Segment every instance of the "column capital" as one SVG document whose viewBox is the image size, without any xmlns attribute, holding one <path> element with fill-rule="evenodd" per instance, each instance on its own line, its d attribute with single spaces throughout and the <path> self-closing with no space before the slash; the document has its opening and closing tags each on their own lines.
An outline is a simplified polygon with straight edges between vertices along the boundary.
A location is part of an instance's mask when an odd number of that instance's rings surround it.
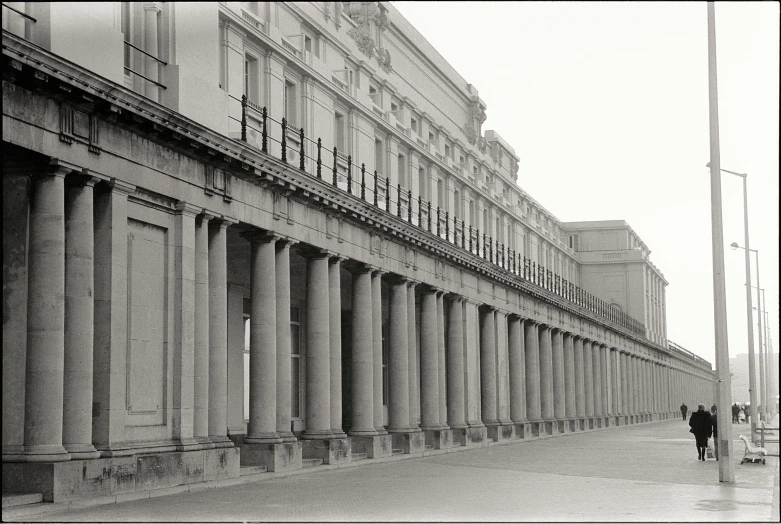
<svg viewBox="0 0 781 524">
<path fill-rule="evenodd" d="M 65 180 L 66 186 L 77 187 L 86 186 L 93 187 L 102 180 L 100 178 L 85 174 L 86 173 L 74 171 L 66 175 Z"/>
<path fill-rule="evenodd" d="M 205 210 L 203 210 L 203 212 L 199 215 L 201 219 L 202 223 L 204 223 L 208 224 L 208 222 L 216 218 L 217 218 L 217 216 Z"/>
<path fill-rule="evenodd" d="M 178 201 L 175 207 L 177 213 L 175 214 L 180 214 L 194 217 L 202 212 L 202 208 L 195 206 L 192 204 L 182 201 Z"/>
<path fill-rule="evenodd" d="M 136 186 L 120 180 L 114 177 L 112 177 L 107 183 L 108 187 L 114 192 L 116 192 L 127 195 L 134 193 L 136 189 Z"/>
<path fill-rule="evenodd" d="M 389 273 L 389 276 L 387 277 L 387 281 L 392 284 L 407 284 L 407 283 L 409 279 L 405 276 L 393 273 Z"/>
<path fill-rule="evenodd" d="M 375 268 L 368 264 L 354 260 L 350 259 L 345 262 L 344 267 L 350 272 L 354 274 L 362 274 L 369 273 L 373 272 Z"/>
<path fill-rule="evenodd" d="M 308 260 L 311 259 L 317 260 L 320 259 L 326 259 L 330 257 L 332 253 L 327 250 L 321 249 L 314 247 L 307 247 L 299 250 L 299 254 L 304 258 Z M 287 242 L 287 237 L 278 236 L 278 242 L 281 241 Z"/>
<path fill-rule="evenodd" d="M 240 234 L 241 237 L 253 244 L 260 243 L 274 243 L 281 238 L 280 236 L 271 231 L 257 230 L 251 230 Z"/>
<path fill-rule="evenodd" d="M 289 237 L 285 236 L 280 236 L 277 241 L 276 246 L 277 250 L 288 249 L 295 245 L 299 243 L 298 241 Z"/>
<path fill-rule="evenodd" d="M 467 300 L 466 298 L 461 295 L 452 292 L 447 294 L 449 300 L 454 301 L 463 302 Z"/>
<path fill-rule="evenodd" d="M 143 2 L 143 9 L 146 11 L 150 11 L 154 10 L 154 11 L 158 12 L 162 11 L 162 7 L 161 2 Z"/>
<path fill-rule="evenodd" d="M 222 229 L 226 229 L 232 225 L 236 224 L 239 222 L 237 219 L 224 215 L 214 213 L 215 220 L 220 220 L 219 225 Z M 205 213 L 210 213 L 205 209 L 202 211 Z"/>
<path fill-rule="evenodd" d="M 57 158 L 51 157 L 48 164 L 42 172 L 37 173 L 41 175 L 58 176 L 63 176 L 71 173 L 75 173 L 79 174 L 83 171 L 82 167 L 67 161 Z"/>
</svg>

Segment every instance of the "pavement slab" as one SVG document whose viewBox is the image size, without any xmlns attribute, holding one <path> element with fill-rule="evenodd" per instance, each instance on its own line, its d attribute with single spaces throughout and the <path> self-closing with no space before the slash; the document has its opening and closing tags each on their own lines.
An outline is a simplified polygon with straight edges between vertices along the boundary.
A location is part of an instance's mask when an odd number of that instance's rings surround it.
<svg viewBox="0 0 781 524">
<path fill-rule="evenodd" d="M 737 435 L 748 432 L 746 426 L 734 425 L 735 484 L 718 483 L 718 461 L 696 461 L 696 448 L 686 422 L 673 420 L 499 445 L 406 460 L 369 461 L 358 467 L 318 471 L 318 467 L 297 475 L 198 491 L 24 517 L 28 522 L 93 522 L 164 521 L 183 522 L 268 521 L 364 522 L 401 521 L 525 521 L 630 522 L 651 521 L 724 522 L 772 521 L 774 495 L 778 504 L 778 458 L 770 457 L 765 464 L 739 464 L 744 448 Z"/>
</svg>

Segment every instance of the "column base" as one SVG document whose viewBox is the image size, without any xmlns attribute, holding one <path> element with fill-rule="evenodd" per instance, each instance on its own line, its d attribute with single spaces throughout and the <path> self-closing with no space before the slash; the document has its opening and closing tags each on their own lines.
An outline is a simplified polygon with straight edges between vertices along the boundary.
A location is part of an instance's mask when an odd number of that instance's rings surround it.
<svg viewBox="0 0 781 524">
<path fill-rule="evenodd" d="M 491 425 L 487 426 L 487 430 L 488 438 L 494 442 L 502 442 L 514 439 L 515 437 L 515 425 L 511 423 L 499 425 Z"/>
<path fill-rule="evenodd" d="M 194 437 L 194 440 L 198 443 L 200 447 L 199 449 L 214 449 L 215 447 L 214 443 L 207 437 L 202 436 L 200 437 Z"/>
<path fill-rule="evenodd" d="M 413 431 L 391 432 L 392 448 L 395 449 L 401 449 L 404 454 L 422 453 L 425 449 L 425 435 L 423 431 Z"/>
<path fill-rule="evenodd" d="M 294 434 L 290 431 L 287 431 L 283 432 L 277 432 L 278 437 L 282 440 L 283 444 L 284 443 L 294 442 L 298 440 Z"/>
<path fill-rule="evenodd" d="M 481 447 L 487 445 L 488 441 L 488 429 L 484 426 L 469 426 L 471 427 L 454 429 L 452 430 L 453 446 L 474 447 Z"/>
<path fill-rule="evenodd" d="M 282 443 L 282 439 L 275 433 L 263 433 L 258 435 L 252 436 L 247 435 L 244 439 L 244 444 L 277 444 Z"/>
<path fill-rule="evenodd" d="M 448 429 L 436 429 L 432 430 L 424 430 L 425 438 L 425 444 L 427 448 L 440 449 L 446 449 L 452 447 L 453 443 L 453 437 L 452 430 Z"/>
<path fill-rule="evenodd" d="M 302 455 L 303 459 L 321 459 L 324 464 L 336 464 L 349 462 L 351 455 L 351 439 L 346 438 L 342 439 L 302 440 Z"/>
<path fill-rule="evenodd" d="M 234 443 L 230 440 L 228 436 L 214 436 L 210 435 L 209 440 L 214 444 L 214 448 L 229 448 L 234 447 Z"/>
<path fill-rule="evenodd" d="M 333 439 L 334 436 L 330 429 L 328 430 L 320 430 L 304 431 L 300 436 L 299 440 L 326 440 Z"/>
<path fill-rule="evenodd" d="M 176 451 L 193 451 L 197 450 L 202 449 L 201 445 L 195 438 L 190 437 L 188 438 L 177 438 L 173 439 Z"/>
<path fill-rule="evenodd" d="M 39 463 L 60 462 L 71 461 L 71 456 L 62 445 L 47 445 L 45 446 L 19 446 L 15 451 L 17 452 L 3 453 L 2 458 L 3 462 L 20 462 Z"/>
<path fill-rule="evenodd" d="M 4 463 L 2 470 L 2 492 L 21 493 L 41 493 L 45 502 L 63 502 L 149 491 L 184 484 L 193 484 L 227 478 L 239 478 L 239 448 L 201 450 L 186 452 L 168 452 L 61 462 L 35 463 Z"/>
<path fill-rule="evenodd" d="M 65 444 L 64 447 L 71 456 L 71 460 L 86 460 L 95 459 L 100 457 L 100 452 L 96 450 L 92 444 Z"/>
<path fill-rule="evenodd" d="M 388 457 L 392 456 L 392 439 L 391 435 L 357 436 L 352 435 L 351 438 L 351 448 L 354 453 L 366 453 L 367 458 L 371 459 Z"/>
<path fill-rule="evenodd" d="M 240 462 L 241 466 L 266 466 L 268 472 L 276 472 L 294 470 L 302 468 L 302 442 L 266 444 L 247 443 L 245 439 L 245 443 L 241 447 Z"/>
<path fill-rule="evenodd" d="M 533 420 L 528 423 L 530 430 L 529 438 L 537 438 L 545 435 L 545 427 L 543 421 L 539 420 Z"/>
<path fill-rule="evenodd" d="M 514 424 L 515 428 L 514 433 L 515 431 L 515 438 L 523 440 L 523 439 L 527 439 L 531 437 L 531 425 L 527 422 L 516 422 Z"/>
</svg>

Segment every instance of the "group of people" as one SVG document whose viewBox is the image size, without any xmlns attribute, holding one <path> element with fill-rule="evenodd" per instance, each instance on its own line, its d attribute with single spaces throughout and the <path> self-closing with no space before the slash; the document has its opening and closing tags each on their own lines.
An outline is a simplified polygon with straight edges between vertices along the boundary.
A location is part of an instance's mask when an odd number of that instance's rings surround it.
<svg viewBox="0 0 781 524">
<path fill-rule="evenodd" d="M 713 437 L 714 447 L 714 456 L 718 461 L 718 439 L 717 416 L 717 409 L 715 404 L 711 407 L 710 412 L 706 411 L 704 404 L 698 404 L 698 410 L 692 413 L 689 420 L 690 432 L 694 434 L 698 453 L 698 460 L 705 461 L 708 447 L 708 442 L 709 438 Z M 688 408 L 684 402 L 680 408 L 683 420 L 685 421 Z"/>
<path fill-rule="evenodd" d="M 732 414 L 732 423 L 744 423 L 748 422 L 749 418 L 749 404 L 744 404 L 734 403 L 731 408 Z"/>
</svg>

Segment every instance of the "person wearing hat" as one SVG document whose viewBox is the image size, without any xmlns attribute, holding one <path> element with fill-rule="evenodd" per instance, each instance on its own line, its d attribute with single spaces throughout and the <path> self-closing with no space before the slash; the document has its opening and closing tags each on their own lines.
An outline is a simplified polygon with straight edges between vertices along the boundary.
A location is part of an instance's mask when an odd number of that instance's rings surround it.
<svg viewBox="0 0 781 524">
<path fill-rule="evenodd" d="M 692 413 L 689 422 L 690 432 L 694 434 L 698 453 L 698 460 L 706 461 L 706 450 L 708 446 L 708 440 L 712 434 L 712 429 L 711 416 L 705 409 L 705 404 L 698 404 L 698 411 Z"/>
<path fill-rule="evenodd" d="M 688 408 L 685 403 L 682 403 L 681 407 L 680 405 L 680 409 L 682 416 L 682 420 L 685 421 L 688 409 Z"/>
</svg>

